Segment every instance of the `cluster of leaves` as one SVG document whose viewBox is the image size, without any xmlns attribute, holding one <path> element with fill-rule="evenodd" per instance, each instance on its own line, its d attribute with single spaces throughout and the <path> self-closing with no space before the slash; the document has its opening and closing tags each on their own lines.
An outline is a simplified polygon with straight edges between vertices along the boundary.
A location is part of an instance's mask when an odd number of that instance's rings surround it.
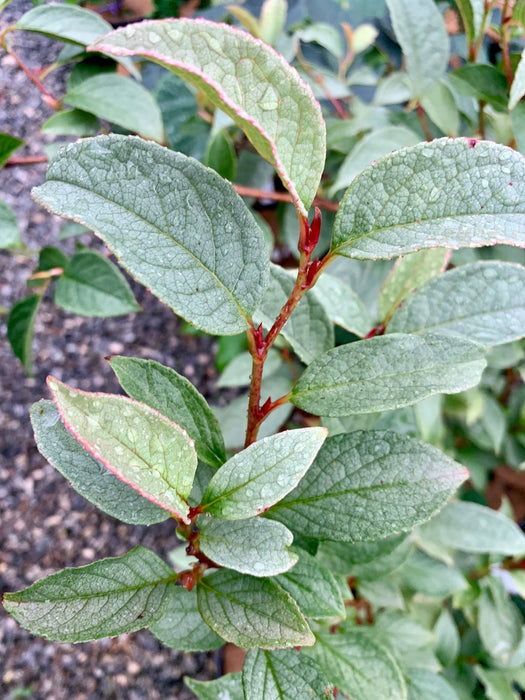
<svg viewBox="0 0 525 700">
<path fill-rule="evenodd" d="M 204 20 L 151 21 L 87 39 L 81 54 L 96 52 L 132 67 L 131 58 L 150 59 L 171 72 L 163 84 L 178 91 L 171 149 L 139 137 L 106 134 L 74 143 L 56 154 L 34 198 L 50 210 L 95 231 L 126 270 L 188 322 L 205 333 L 246 338 L 247 351 L 236 356 L 221 375 L 219 386 L 249 386 L 248 393 L 216 412 L 186 379 L 156 362 L 117 356 L 109 361 L 127 397 L 83 392 L 49 378 L 52 401 L 39 401 L 30 412 L 39 450 L 76 490 L 112 516 L 131 523 L 152 524 L 172 517 L 185 544 L 169 565 L 145 547 L 77 569 L 68 569 L 4 597 L 4 606 L 27 629 L 53 640 L 84 641 L 146 628 L 166 644 L 185 651 L 219 648 L 226 640 L 249 649 L 243 671 L 208 683 L 187 681 L 199 698 L 326 698 L 338 691 L 356 699 L 515 698 L 525 686 L 524 535 L 508 515 L 465 500 L 450 501 L 469 474 L 455 459 L 469 465 L 479 501 L 490 471 L 501 459 L 518 468 L 523 461 L 523 388 L 519 376 L 525 323 L 525 161 L 517 149 L 525 81 L 509 47 L 523 32 L 520 2 L 496 28 L 501 34 L 502 68 L 478 62 L 491 6 L 461 1 L 468 64 L 448 73 L 450 41 L 440 12 L 431 0 L 387 0 L 393 27 L 408 70 L 396 70 L 373 25 L 342 28 L 312 20 L 285 28 L 284 5 L 269 0 L 258 19 L 237 6 L 231 11 L 247 28 L 297 62 L 304 81 L 281 55 L 243 31 Z M 264 228 L 223 175 L 233 178 L 244 156 L 256 176 L 273 166 L 291 201 L 280 210 L 279 252 L 297 247 L 296 270 L 273 265 Z M 307 215 L 317 195 L 334 196 L 346 189 L 335 216 Z M 489 74 L 504 77 L 498 100 L 491 96 Z M 371 101 L 358 98 L 359 86 L 375 86 Z M 46 271 L 65 267 L 51 250 Z M 193 105 L 185 113 L 182 102 L 190 95 Z M 197 92 L 179 90 L 184 80 Z"/>
</svg>

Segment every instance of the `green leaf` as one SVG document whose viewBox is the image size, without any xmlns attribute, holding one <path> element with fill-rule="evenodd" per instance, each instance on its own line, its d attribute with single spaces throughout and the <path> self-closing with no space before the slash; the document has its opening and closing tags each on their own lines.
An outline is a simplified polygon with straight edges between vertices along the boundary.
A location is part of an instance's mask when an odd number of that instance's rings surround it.
<svg viewBox="0 0 525 700">
<path fill-rule="evenodd" d="M 93 114 L 79 109 L 71 109 L 73 110 L 62 111 L 55 114 L 45 121 L 41 128 L 42 133 L 64 135 L 72 135 L 82 137 L 95 135 L 99 131 L 100 125 L 98 119 Z"/>
<path fill-rule="evenodd" d="M 433 631 L 435 639 L 435 651 L 439 661 L 444 666 L 448 666 L 454 663 L 460 651 L 460 639 L 457 627 L 451 612 L 445 607 L 441 612 L 434 627 Z"/>
<path fill-rule="evenodd" d="M 4 594 L 3 605 L 22 626 L 31 632 L 51 640 L 66 642 L 76 642 L 87 641 L 134 631 L 147 627 L 161 616 L 166 606 L 169 587 L 175 576 L 174 571 L 154 553 L 140 545 L 122 557 L 102 560 L 80 568 L 63 570 L 37 582 L 20 592 Z"/>
<path fill-rule="evenodd" d="M 299 555 L 299 560 L 291 570 L 276 577 L 276 581 L 284 590 L 288 592 L 297 603 L 301 611 L 306 617 L 317 619 L 336 616 L 342 618 L 346 618 L 346 612 L 340 589 L 330 570 L 305 551 L 301 549 L 297 551 Z"/>
<path fill-rule="evenodd" d="M 11 155 L 20 147 L 24 144 L 24 141 L 13 136 L 7 133 L 0 132 L 0 169 L 4 165 Z"/>
<path fill-rule="evenodd" d="M 460 128 L 460 115 L 453 92 L 443 79 L 434 83 L 423 95 L 421 101 L 421 105 L 429 117 L 444 134 L 453 137 L 459 136 Z"/>
<path fill-rule="evenodd" d="M 481 246 L 498 243 L 525 246 L 525 159 L 517 152 L 495 143 L 470 139 L 449 139 L 445 138 L 407 148 L 381 159 L 356 178 L 345 194 L 335 220 L 332 245 L 332 254 L 361 258 L 390 258 L 424 248 L 443 247 L 453 248 Z"/>
<path fill-rule="evenodd" d="M 30 373 L 32 360 L 32 345 L 34 329 L 34 325 L 41 299 L 40 295 L 30 295 L 15 303 L 11 309 L 7 321 L 7 337 L 10 343 L 15 356 L 22 362 L 26 373 Z"/>
<path fill-rule="evenodd" d="M 259 36 L 263 41 L 272 46 L 276 45 L 281 34 L 284 30 L 288 8 L 286 0 L 265 0 L 262 5 L 259 23 Z"/>
<path fill-rule="evenodd" d="M 345 282 L 334 276 L 324 273 L 320 277 L 311 293 L 320 301 L 330 320 L 337 325 L 360 337 L 365 336 L 372 327 L 373 322 L 365 305 L 359 296 Z"/>
<path fill-rule="evenodd" d="M 328 431 L 324 428 L 306 428 L 282 432 L 262 439 L 254 443 L 228 460 L 213 476 L 204 494 L 201 509 L 209 514 L 228 520 L 238 520 L 257 515 L 263 512 L 281 499 L 294 488 L 309 468 L 325 439 Z"/>
<path fill-rule="evenodd" d="M 226 459 L 223 438 L 215 418 L 205 399 L 188 380 L 173 370 L 154 361 L 120 356 L 113 356 L 109 362 L 125 392 L 133 399 L 146 404 L 182 427 L 195 442 L 195 448 L 200 460 L 215 467 L 221 466 Z"/>
<path fill-rule="evenodd" d="M 432 0 L 419 0 L 415 3 L 405 0 L 386 0 L 396 37 L 406 58 L 407 69 L 412 89 L 412 98 L 419 99 L 431 85 L 446 73 L 450 50 L 450 42 L 441 13 Z"/>
<path fill-rule="evenodd" d="M 200 528 L 199 539 L 200 550 L 210 559 L 221 566 L 243 573 L 258 577 L 272 576 L 288 570 L 296 564 L 298 556 L 288 550 L 293 540 L 293 535 L 288 529 L 279 523 L 261 518 L 252 518 L 245 520 L 227 521 L 211 518 L 205 519 Z"/>
<path fill-rule="evenodd" d="M 248 652 L 243 668 L 242 677 L 245 700 L 327 700 L 334 697 L 333 692 L 333 686 L 327 682 L 319 666 L 313 661 L 296 650 L 288 649 L 272 651 L 258 649 Z"/>
<path fill-rule="evenodd" d="M 444 271 L 451 253 L 445 249 L 437 248 L 413 253 L 398 259 L 385 281 L 378 298 L 378 314 L 381 321 L 388 319 L 397 308 L 417 289 Z"/>
<path fill-rule="evenodd" d="M 325 150 L 325 129 L 319 106 L 310 89 L 280 55 L 247 34 L 231 27 L 206 21 L 182 20 L 144 22 L 109 34 L 90 48 L 121 56 L 141 55 L 160 63 L 202 90 L 213 103 L 236 121 L 262 156 L 274 165 L 300 212 L 305 215 L 313 200 L 324 168 Z"/>
<path fill-rule="evenodd" d="M 484 0 L 456 0 L 456 4 L 459 10 L 461 17 L 467 40 L 470 43 L 476 39 L 480 30 L 484 12 Z"/>
<path fill-rule="evenodd" d="M 387 332 L 418 333 L 430 330 L 470 339 L 488 347 L 505 343 L 522 338 L 525 334 L 525 268 L 520 265 L 495 261 L 483 261 L 456 268 L 431 281 L 409 297 L 393 316 Z"/>
<path fill-rule="evenodd" d="M 103 73 L 83 81 L 67 92 L 63 99 L 64 103 L 77 109 L 93 114 L 99 118 L 118 125 L 145 138 L 152 139 L 159 142 L 164 142 L 164 131 L 161 112 L 152 94 L 141 85 L 133 79 L 112 73 Z"/>
<path fill-rule="evenodd" d="M 509 674 L 504 671 L 495 670 L 484 668 L 480 666 L 475 666 L 475 672 L 479 679 L 484 686 L 486 696 L 488 700 L 521 700 L 521 695 L 513 688 L 515 687 Z"/>
<path fill-rule="evenodd" d="M 361 581 L 376 581 L 387 576 L 401 567 L 406 561 L 413 550 L 413 547 L 405 534 L 387 537 L 383 540 L 359 543 L 339 542 L 321 542 L 317 558 L 334 573 L 343 576 L 352 576 Z M 378 551 L 377 556 L 362 558 L 367 551 L 371 552 Z M 382 549 L 388 543 L 388 549 Z"/>
<path fill-rule="evenodd" d="M 230 570 L 223 569 L 204 577 L 199 583 L 197 589 L 199 610 L 205 622 L 224 639 L 242 647 L 251 648 L 268 648 L 313 645 L 314 638 L 305 620 L 292 598 L 275 583 L 266 578 L 258 578 L 238 573 Z"/>
<path fill-rule="evenodd" d="M 36 199 L 55 213 L 74 219 L 97 231 L 126 269 L 187 320 L 206 332 L 229 335 L 238 333 L 248 328 L 248 320 L 261 299 L 267 282 L 268 264 L 262 233 L 249 211 L 227 181 L 194 160 L 138 138 L 117 136 L 102 136 L 81 141 L 66 148 L 50 164 L 46 183 L 33 191 Z"/>
<path fill-rule="evenodd" d="M 76 6 L 56 4 L 48 4 L 35 7 L 23 15 L 15 26 L 18 29 L 46 35 L 54 39 L 83 45 L 87 45 L 111 30 L 111 25 L 94 12 Z"/>
<path fill-rule="evenodd" d="M 320 539 L 364 541 L 407 530 L 424 521 L 444 505 L 469 474 L 466 469 L 432 446 L 396 433 L 379 431 L 357 431 L 328 438 L 309 471 L 294 490 L 271 510 L 272 515 L 292 529 L 306 536 Z"/>
<path fill-rule="evenodd" d="M 477 602 L 478 614 L 478 629 L 483 645 L 492 657 L 504 664 L 508 663 L 522 641 L 523 634 L 522 627 L 523 621 L 518 609 L 510 599 L 502 581 L 489 576 L 483 581 L 485 585 Z"/>
<path fill-rule="evenodd" d="M 300 408 L 311 413 L 326 416 L 345 416 L 393 409 L 414 404 L 426 397 L 439 393 L 456 393 L 476 385 L 486 364 L 481 346 L 465 339 L 436 333 L 427 333 L 420 335 L 395 334 L 380 336 L 341 346 L 329 351 L 310 364 L 292 390 L 291 402 Z"/>
<path fill-rule="evenodd" d="M 521 55 L 520 61 L 516 70 L 510 91 L 510 96 L 508 108 L 512 110 L 523 97 L 525 94 L 525 48 Z"/>
<path fill-rule="evenodd" d="M 166 520 L 169 516 L 168 512 L 144 498 L 134 489 L 107 471 L 101 463 L 93 458 L 70 433 L 61 421 L 55 403 L 42 400 L 32 405 L 30 412 L 31 420 L 38 449 L 45 459 L 67 479 L 76 491 L 106 513 L 126 523 L 148 525 Z"/>
<path fill-rule="evenodd" d="M 146 498 L 175 514 L 185 522 L 189 522 L 187 517 L 188 509 L 186 500 L 190 492 L 197 464 L 197 457 L 192 441 L 183 429 L 146 405 L 121 396 L 78 391 L 49 376 L 48 384 L 65 426 L 88 451 L 114 474 L 134 488 Z"/>
<path fill-rule="evenodd" d="M 395 126 L 389 125 L 372 131 L 359 141 L 346 157 L 339 170 L 335 181 L 330 190 L 332 196 L 340 190 L 348 187 L 354 179 L 360 173 L 374 161 L 392 152 L 408 146 L 413 146 L 420 142 L 421 138 L 418 134 L 404 126 Z"/>
<path fill-rule="evenodd" d="M 391 700 L 407 700 L 407 690 L 400 668 L 389 650 L 361 630 L 353 630 L 340 634 L 319 633 L 316 637 L 316 645 L 304 652 L 316 660 L 327 676 L 341 692 L 346 693 L 354 700 L 370 700 L 377 698 L 387 698 Z"/>
<path fill-rule="evenodd" d="M 420 532 L 423 538 L 439 545 L 469 552 L 494 553 L 512 556 L 519 556 L 525 554 L 525 535 L 513 521 L 501 513 L 476 503 L 458 501 L 447 505 L 443 510 L 428 523 L 420 527 Z"/>
<path fill-rule="evenodd" d="M 490 105 L 495 109 L 499 111 L 506 111 L 509 103 L 507 81 L 504 74 L 500 70 L 494 66 L 486 64 L 469 64 L 456 69 L 450 76 L 450 80 L 453 86 L 459 93 L 482 101 Z"/>
<path fill-rule="evenodd" d="M 0 200 L 0 249 L 18 248 L 22 246 L 22 242 L 16 217 L 12 210 L 4 201 Z"/>
<path fill-rule="evenodd" d="M 314 294 L 306 294 L 299 303 L 294 312 L 284 326 L 281 332 L 283 336 L 290 344 L 301 360 L 307 364 L 334 345 L 334 333 L 332 324 L 323 306 Z M 270 283 L 260 307 L 253 316 L 256 324 L 262 323 L 265 328 L 269 329 L 273 324 L 281 309 L 288 299 L 294 287 L 294 277 L 280 266 L 270 264 Z"/>
<path fill-rule="evenodd" d="M 443 562 L 429 556 L 416 549 L 404 565 L 401 574 L 402 582 L 417 592 L 430 596 L 444 598 L 458 591 L 466 589 L 468 585 L 466 580 L 459 570 L 448 566 Z"/>
<path fill-rule="evenodd" d="M 209 144 L 206 154 L 205 164 L 209 167 L 214 169 L 219 175 L 228 180 L 233 181 L 236 173 L 236 156 L 232 140 L 225 130 L 219 130 L 215 135 Z"/>
<path fill-rule="evenodd" d="M 249 386 L 253 363 L 252 357 L 249 352 L 245 351 L 236 356 L 229 362 L 220 376 L 216 383 L 216 387 L 220 388 L 227 387 L 234 387 Z M 264 375 L 265 379 L 272 375 L 281 367 L 283 362 L 278 351 L 270 347 L 264 366 Z"/>
<path fill-rule="evenodd" d="M 459 700 L 458 696 L 452 686 L 440 675 L 425 668 L 411 668 L 407 670 L 406 676 L 408 691 L 408 700 L 438 700 Z"/>
<path fill-rule="evenodd" d="M 68 265 L 69 259 L 60 249 L 52 246 L 46 246 L 40 250 L 39 257 L 39 262 L 36 270 L 37 272 L 44 271 L 49 271 L 55 268 L 64 268 Z"/>
<path fill-rule="evenodd" d="M 200 681 L 187 677 L 184 678 L 184 682 L 197 697 L 201 700 L 240 700 L 245 700 L 241 676 L 241 672 L 236 673 L 230 673 L 211 681 Z"/>
<path fill-rule="evenodd" d="M 168 601 L 166 611 L 155 623 L 149 626 L 150 632 L 166 646 L 188 652 L 215 650 L 223 646 L 224 640 L 214 633 L 203 620 L 198 610 L 196 590 L 189 592 L 181 586 L 174 586 L 169 588 L 167 597 Z"/>
<path fill-rule="evenodd" d="M 66 265 L 62 274 L 58 281 L 54 298 L 57 305 L 68 311 L 87 316 L 108 317 L 122 315 L 141 310 L 126 279 L 114 264 L 95 250 L 84 249 L 76 253 Z"/>
</svg>

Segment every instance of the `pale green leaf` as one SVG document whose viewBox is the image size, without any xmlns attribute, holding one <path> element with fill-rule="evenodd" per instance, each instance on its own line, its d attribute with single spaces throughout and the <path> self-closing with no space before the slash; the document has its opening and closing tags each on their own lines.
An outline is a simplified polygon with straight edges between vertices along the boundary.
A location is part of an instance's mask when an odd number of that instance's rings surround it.
<svg viewBox="0 0 525 700">
<path fill-rule="evenodd" d="M 328 431 L 324 428 L 306 428 L 282 432 L 262 439 L 254 443 L 228 460 L 213 476 L 204 494 L 201 507 L 202 511 L 227 520 L 238 520 L 257 515 L 263 512 L 281 499 L 294 488 L 309 468 L 325 439 Z"/>
<path fill-rule="evenodd" d="M 405 126 L 394 126 L 388 125 L 372 131 L 357 143 L 344 160 L 339 170 L 335 181 L 330 190 L 331 195 L 335 195 L 336 192 L 349 186 L 354 179 L 358 175 L 373 162 L 390 153 L 408 146 L 413 146 L 421 141 L 420 135 Z"/>
<path fill-rule="evenodd" d="M 433 631 L 435 639 L 435 649 L 436 655 L 443 666 L 448 666 L 454 663 L 460 651 L 460 638 L 457 626 L 451 613 L 446 607 L 441 612 L 434 627 Z"/>
<path fill-rule="evenodd" d="M 345 55 L 345 48 L 341 34 L 337 27 L 325 22 L 314 22 L 305 26 L 294 33 L 294 38 L 305 43 L 317 43 L 339 59 L 342 60 Z M 331 76 L 332 81 L 336 76 Z M 315 70 L 319 70 L 318 65 Z"/>
<path fill-rule="evenodd" d="M 142 22 L 111 33 L 90 48 L 121 56 L 145 56 L 169 68 L 204 92 L 212 102 L 236 121 L 262 156 L 274 165 L 299 210 L 305 215 L 313 200 L 324 168 L 325 148 L 325 129 L 320 109 L 310 89 L 280 55 L 261 42 L 235 28 L 202 20 L 181 19 Z"/>
<path fill-rule="evenodd" d="M 10 207 L 2 200 L 0 200 L 0 249 L 4 249 L 17 248 L 22 246 L 22 242 L 16 216 Z"/>
<path fill-rule="evenodd" d="M 390 258 L 424 248 L 441 247 L 455 248 L 480 246 L 499 243 L 525 247 L 525 160 L 521 154 L 499 144 L 471 139 L 448 139 L 444 138 L 404 149 L 382 159 L 368 168 L 352 183 L 341 202 L 335 222 L 332 245 L 333 254 L 359 258 Z"/>
<path fill-rule="evenodd" d="M 503 671 L 476 666 L 475 671 L 479 679 L 484 686 L 486 696 L 488 700 L 521 700 L 521 695 L 515 690 L 511 679 L 508 674 Z"/>
<path fill-rule="evenodd" d="M 441 700 L 459 700 L 458 696 L 452 686 L 446 681 L 444 677 L 425 668 L 411 668 L 406 672 L 406 676 L 408 691 L 408 700 Z"/>
<path fill-rule="evenodd" d="M 162 617 L 149 627 L 150 632 L 166 646 L 182 651 L 207 651 L 217 649 L 224 645 L 224 641 L 210 629 L 202 619 L 198 609 L 196 590 L 190 592 L 181 586 L 174 586 L 169 588 L 167 596 L 167 607 Z"/>
<path fill-rule="evenodd" d="M 400 584 L 396 581 L 391 579 L 377 580 L 369 580 L 363 579 L 358 582 L 358 591 L 359 595 L 366 599 L 372 606 L 379 608 L 385 608 L 393 610 L 404 610 L 405 606 L 405 601 Z"/>
<path fill-rule="evenodd" d="M 40 295 L 35 294 L 27 296 L 14 304 L 9 313 L 7 320 L 7 337 L 15 355 L 22 363 L 26 372 L 30 374 L 32 361 L 32 345 L 34 330 L 34 325 L 41 299 Z"/>
<path fill-rule="evenodd" d="M 242 677 L 245 700 L 328 700 L 333 697 L 333 686 L 327 682 L 319 666 L 308 657 L 296 650 L 288 649 L 272 651 L 258 649 L 248 652 L 243 668 Z"/>
<path fill-rule="evenodd" d="M 96 251 L 88 249 L 84 249 L 77 252 L 64 268 L 63 273 L 58 280 L 54 298 L 56 304 L 67 311 L 87 316 L 108 317 L 126 314 L 142 310 L 135 299 L 128 282 L 116 266 L 105 257 Z"/>
<path fill-rule="evenodd" d="M 284 29 L 287 12 L 287 4 L 286 0 L 265 0 L 262 5 L 259 22 L 259 38 L 271 46 L 275 46 L 280 35 Z"/>
<path fill-rule="evenodd" d="M 187 677 L 184 678 L 184 682 L 197 697 L 201 700 L 245 700 L 242 683 L 241 672 L 236 673 L 229 673 L 211 681 L 200 681 Z"/>
<path fill-rule="evenodd" d="M 304 296 L 283 328 L 281 334 L 290 344 L 301 360 L 307 364 L 334 345 L 334 333 L 332 324 L 323 306 L 314 294 L 309 293 Z M 295 280 L 293 276 L 281 267 L 271 264 L 270 269 L 270 282 L 260 307 L 254 314 L 254 320 L 256 324 L 262 323 L 265 328 L 271 328 L 281 309 L 287 301 L 293 289 Z"/>
<path fill-rule="evenodd" d="M 134 488 L 146 498 L 175 514 L 185 522 L 190 522 L 187 518 L 188 508 L 186 500 L 190 492 L 197 464 L 197 457 L 192 441 L 184 430 L 150 407 L 122 396 L 91 393 L 75 390 L 52 377 L 48 377 L 48 384 L 65 426 L 94 457 L 102 462 L 108 469 Z"/>
<path fill-rule="evenodd" d="M 42 133 L 64 135 L 70 135 L 82 137 L 91 136 L 95 135 L 99 131 L 100 125 L 98 119 L 93 114 L 79 109 L 71 109 L 73 110 L 62 111 L 54 114 L 48 119 L 44 123 L 41 128 Z"/>
<path fill-rule="evenodd" d="M 106 513 L 126 523 L 148 525 L 166 520 L 169 516 L 168 512 L 144 498 L 135 490 L 112 474 L 83 447 L 64 426 L 60 419 L 57 408 L 53 402 L 41 400 L 32 406 L 30 412 L 32 424 L 38 449 L 45 459 L 67 479 L 76 491 Z"/>
<path fill-rule="evenodd" d="M 112 73 L 104 73 L 83 81 L 67 92 L 63 99 L 65 104 L 92 114 L 142 136 L 160 142 L 164 142 L 164 129 L 160 110 L 152 94 L 136 81 L 131 78 Z"/>
<path fill-rule="evenodd" d="M 467 64 L 455 70 L 450 76 L 451 85 L 460 95 L 464 95 L 485 103 L 492 107 L 498 112 L 507 112 L 509 99 L 507 81 L 504 73 L 493 65 L 483 64 Z"/>
<path fill-rule="evenodd" d="M 297 603 L 301 611 L 306 617 L 316 619 L 336 616 L 342 618 L 347 617 L 340 589 L 330 570 L 321 564 L 317 559 L 301 549 L 296 549 L 300 559 L 291 570 L 276 577 L 277 583 L 292 596 Z"/>
<path fill-rule="evenodd" d="M 468 475 L 467 470 L 434 447 L 396 433 L 379 431 L 357 431 L 352 433 L 337 435 L 327 439 L 310 469 L 295 489 L 271 510 L 272 516 L 303 535 L 320 539 L 364 541 L 410 529 L 415 525 L 426 520 L 445 504 Z"/>
<path fill-rule="evenodd" d="M 385 281 L 378 298 L 378 314 L 381 321 L 387 319 L 394 311 L 404 301 L 418 288 L 444 271 L 448 262 L 450 254 L 446 249 L 436 248 L 413 253 L 398 259 Z"/>
<path fill-rule="evenodd" d="M 293 535 L 287 528 L 277 522 L 261 518 L 252 518 L 245 520 L 228 521 L 212 518 L 203 520 L 199 534 L 199 548 L 210 559 L 221 566 L 243 573 L 258 577 L 273 576 L 288 570 L 295 565 L 299 557 L 288 549 L 293 540 Z"/>
<path fill-rule="evenodd" d="M 508 663 L 522 641 L 523 635 L 522 626 L 523 622 L 520 612 L 511 600 L 501 580 L 489 577 L 483 581 L 485 585 L 477 602 L 478 614 L 478 629 L 483 645 L 492 657 L 504 664 Z"/>
<path fill-rule="evenodd" d="M 80 568 L 63 570 L 37 582 L 20 592 L 4 594 L 3 605 L 23 627 L 35 634 L 60 642 L 76 642 L 87 641 L 134 631 L 147 627 L 161 616 L 166 606 L 169 587 L 175 576 L 174 571 L 153 552 L 139 545 L 123 557 L 102 560 Z"/>
<path fill-rule="evenodd" d="M 32 8 L 20 18 L 15 26 L 18 29 L 46 35 L 54 39 L 83 45 L 87 45 L 111 30 L 111 25 L 96 13 L 77 6 L 50 3 Z"/>
<path fill-rule="evenodd" d="M 420 0 L 416 3 L 406 0 L 386 0 L 396 37 L 401 47 L 406 60 L 408 73 L 412 88 L 412 97 L 416 99 L 421 97 L 427 88 L 442 77 L 446 72 L 450 51 L 450 42 L 441 13 L 432 0 Z"/>
<path fill-rule="evenodd" d="M 516 70 L 510 91 L 509 108 L 511 111 L 523 97 L 525 94 L 525 48 L 522 52 L 520 61 Z"/>
<path fill-rule="evenodd" d="M 439 545 L 469 552 L 492 553 L 502 554 L 510 556 L 519 556 L 525 554 L 525 535 L 515 523 L 504 515 L 487 507 L 475 503 L 459 501 L 448 505 L 428 523 L 420 527 L 420 532 L 423 539 Z"/>
<path fill-rule="evenodd" d="M 305 620 L 292 598 L 275 583 L 266 578 L 258 578 L 223 569 L 203 578 L 199 583 L 197 589 L 199 610 L 205 622 L 218 634 L 226 640 L 246 648 L 268 648 L 313 645 L 314 638 Z"/>
<path fill-rule="evenodd" d="M 485 9 L 484 0 L 456 0 L 456 3 L 459 10 L 467 39 L 469 43 L 476 39 L 480 31 Z"/>
<path fill-rule="evenodd" d="M 239 354 L 228 364 L 215 384 L 219 388 L 228 387 L 249 386 L 253 365 L 253 361 L 252 357 L 248 351 Z M 266 378 L 272 375 L 279 369 L 283 362 L 278 351 L 272 348 L 269 351 L 264 364 L 264 377 Z"/>
<path fill-rule="evenodd" d="M 390 651 L 368 635 L 365 631 L 356 629 L 340 634 L 331 635 L 325 632 L 316 635 L 316 645 L 304 652 L 316 660 L 328 678 L 341 691 L 348 694 L 354 700 L 369 700 L 383 698 L 390 700 L 407 700 L 407 689 L 399 667 Z"/>
<path fill-rule="evenodd" d="M 466 338 L 488 347 L 513 341 L 525 336 L 525 268 L 520 265 L 496 261 L 482 261 L 456 268 L 429 282 L 405 300 L 404 304 L 395 312 L 388 327 L 388 332 L 419 333 L 430 330 Z"/>
<path fill-rule="evenodd" d="M 249 211 L 230 185 L 214 172 L 194 160 L 138 138 L 118 136 L 102 136 L 81 141 L 62 150 L 49 166 L 46 183 L 34 191 L 35 199 L 55 213 L 71 218 L 97 231 L 124 267 L 163 301 L 196 326 L 208 332 L 229 335 L 238 333 L 248 328 L 248 320 L 262 297 L 267 282 L 268 264 L 262 233 Z"/>
<path fill-rule="evenodd" d="M 19 148 L 24 144 L 24 141 L 15 137 L 8 133 L 0 132 L 0 167 L 2 167 L 12 154 Z"/>
<path fill-rule="evenodd" d="M 443 562 L 431 557 L 416 549 L 404 565 L 401 574 L 402 581 L 415 591 L 432 597 L 444 598 L 458 591 L 466 589 L 468 585 L 467 581 L 459 570 L 448 566 Z"/>
<path fill-rule="evenodd" d="M 456 393 L 476 385 L 486 364 L 482 347 L 466 339 L 435 333 L 426 333 L 421 335 L 395 334 L 375 337 L 335 348 L 321 356 L 310 365 L 301 376 L 292 391 L 291 402 L 300 408 L 314 414 L 328 416 L 345 416 L 393 409 L 411 405 L 426 397 L 439 393 Z"/>
<path fill-rule="evenodd" d="M 320 276 L 312 292 L 322 305 L 331 321 L 336 324 L 360 337 L 365 336 L 374 324 L 365 305 L 358 295 L 344 282 L 336 277 L 325 273 Z"/>
<path fill-rule="evenodd" d="M 199 457 L 202 461 L 215 467 L 220 466 L 226 459 L 223 439 L 216 420 L 205 399 L 188 380 L 173 370 L 154 361 L 113 355 L 109 362 L 125 392 L 133 399 L 146 404 L 182 427 L 195 442 L 195 448 Z"/>
<path fill-rule="evenodd" d="M 429 117 L 444 134 L 453 137 L 458 136 L 460 129 L 460 116 L 454 95 L 446 82 L 441 80 L 436 82 L 428 89 L 424 93 L 421 100 L 421 105 Z"/>
<path fill-rule="evenodd" d="M 213 169 L 224 178 L 231 181 L 235 180 L 236 168 L 236 156 L 234 146 L 231 138 L 225 129 L 220 129 L 213 137 L 208 144 L 204 162 L 209 167 Z"/>
<path fill-rule="evenodd" d="M 318 557 L 325 566 L 329 567 L 331 571 L 342 576 L 353 576 L 359 581 L 376 581 L 388 576 L 393 572 L 398 570 L 406 561 L 413 550 L 413 546 L 405 535 L 396 535 L 381 540 L 361 543 L 339 542 L 321 542 L 318 553 Z M 359 557 L 365 548 L 374 551 L 374 547 L 380 547 L 385 543 L 389 543 L 389 549 L 366 561 L 360 561 Z M 392 543 L 398 544 L 395 548 L 391 548 Z"/>
</svg>

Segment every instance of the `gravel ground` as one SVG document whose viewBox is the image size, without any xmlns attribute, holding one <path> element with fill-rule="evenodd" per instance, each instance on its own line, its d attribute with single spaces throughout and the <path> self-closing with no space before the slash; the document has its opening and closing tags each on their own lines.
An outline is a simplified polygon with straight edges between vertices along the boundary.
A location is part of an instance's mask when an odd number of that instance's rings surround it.
<svg viewBox="0 0 525 700">
<path fill-rule="evenodd" d="M 208 398 L 214 393 L 213 340 L 181 335 L 181 324 L 170 311 L 138 285 L 132 285 L 144 312 L 117 319 L 85 319 L 56 309 L 49 297 L 44 300 L 35 329 L 34 377 L 26 377 L 19 362 L 13 357 L 6 339 L 5 317 L 0 317 L 0 575 L 3 591 L 18 590 L 63 567 L 84 565 L 102 557 L 122 555 L 140 543 L 164 556 L 175 544 L 173 526 L 169 522 L 147 528 L 124 525 L 98 511 L 69 487 L 65 480 L 46 463 L 35 447 L 27 411 L 33 402 L 48 395 L 44 380 L 49 373 L 81 389 L 117 392 L 119 387 L 103 357 L 119 353 L 158 360 L 190 378 Z M 203 654 L 191 655 L 164 648 L 147 631 L 79 645 L 49 643 L 26 632 L 0 610 L 0 698 L 29 697 L 50 700 L 110 698 L 119 699 L 186 699 L 194 696 L 182 684 L 183 675 L 207 679 L 217 674 L 217 656 Z M 52 112 L 41 103 L 39 93 L 7 54 L 0 52 L 0 129 L 25 140 L 29 144 L 16 155 L 41 154 L 44 141 L 38 127 Z M 26 245 L 37 249 L 55 242 L 60 223 L 31 201 L 28 190 L 44 181 L 45 165 L 11 168 L 0 171 L 0 196 L 15 209 Z M 0 304 L 8 308 L 27 293 L 25 282 L 37 260 L 0 252 Z M 51 61 L 54 47 L 46 39 L 17 32 L 13 37 L 18 53 L 32 69 Z M 5 9 L 0 18 L 0 29 L 16 20 L 31 4 L 16 0 Z M 52 74 L 45 85 L 59 96 L 62 76 Z M 71 253 L 75 242 L 69 239 L 59 246 Z"/>
</svg>

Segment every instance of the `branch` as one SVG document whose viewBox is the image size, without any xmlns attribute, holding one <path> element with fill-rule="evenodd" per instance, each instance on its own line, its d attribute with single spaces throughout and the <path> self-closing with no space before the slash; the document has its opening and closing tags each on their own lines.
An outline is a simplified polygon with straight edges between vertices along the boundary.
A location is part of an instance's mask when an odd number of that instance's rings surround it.
<svg viewBox="0 0 525 700">
<path fill-rule="evenodd" d="M 258 199 L 268 199 L 274 201 L 292 203 L 292 198 L 290 194 L 285 192 L 266 191 L 262 189 L 250 187 L 239 184 L 233 184 L 233 187 L 240 196 L 251 197 Z M 339 206 L 337 202 L 333 202 L 325 199 L 316 197 L 314 200 L 313 205 L 326 210 L 336 212 Z"/>
</svg>

